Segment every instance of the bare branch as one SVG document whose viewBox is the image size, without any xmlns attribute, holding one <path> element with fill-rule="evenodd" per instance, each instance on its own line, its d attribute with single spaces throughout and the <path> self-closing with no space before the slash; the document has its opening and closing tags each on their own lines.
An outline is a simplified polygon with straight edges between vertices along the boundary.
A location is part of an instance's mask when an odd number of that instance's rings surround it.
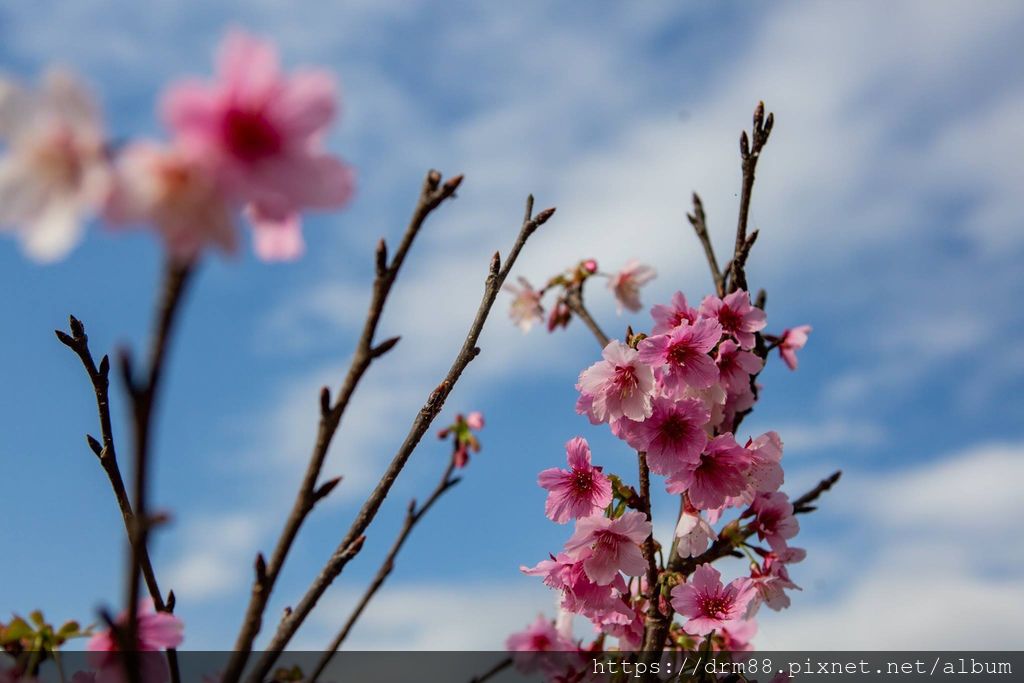
<svg viewBox="0 0 1024 683">
<path fill-rule="evenodd" d="M 723 274 L 719 268 L 711 240 L 706 225 L 706 218 L 702 202 L 696 191 L 692 197 L 694 210 L 692 214 L 686 215 L 703 247 L 708 263 L 717 295 L 722 298 L 725 294 L 725 287 Z"/>
<path fill-rule="evenodd" d="M 321 657 L 315 669 L 308 679 L 309 683 L 315 683 L 337 651 L 341 646 L 369 603 L 384 583 L 393 570 L 396 558 L 402 547 L 416 525 L 442 495 L 457 484 L 461 479 L 451 477 L 455 467 L 455 460 L 451 458 L 438 483 L 422 507 L 417 507 L 415 500 L 410 501 L 402 528 L 374 578 L 341 629 Z"/>
<path fill-rule="evenodd" d="M 383 239 L 378 243 L 375 257 L 376 273 L 369 309 L 349 368 L 334 403 L 330 404 L 329 388 L 321 392 L 321 414 L 316 442 L 290 513 L 267 564 L 265 581 L 254 581 L 246 613 L 230 659 L 222 677 L 223 683 L 233 683 L 239 679 L 260 628 L 268 600 L 298 532 L 317 500 L 316 487 L 331 443 L 351 398 L 362 378 L 374 360 L 393 348 L 398 341 L 397 337 L 374 345 L 378 324 L 388 297 L 408 253 L 427 218 L 442 202 L 453 196 L 464 176 L 458 175 L 441 184 L 441 173 L 431 169 L 425 177 L 415 209 L 397 249 L 389 263 L 387 246 Z"/>
<path fill-rule="evenodd" d="M 584 323 L 595 337 L 600 345 L 602 349 L 609 344 L 611 340 L 603 331 L 584 305 L 582 293 L 582 283 L 571 287 L 566 290 L 565 302 L 576 316 Z"/>
<path fill-rule="evenodd" d="M 527 240 L 553 213 L 553 209 L 546 210 L 534 217 L 532 213 L 533 199 L 531 195 L 526 202 L 526 214 L 519 234 L 503 264 L 497 271 L 492 268 L 487 277 L 482 300 L 463 344 L 445 378 L 431 394 L 415 418 L 405 439 L 379 482 L 365 502 L 349 530 L 333 554 L 290 615 L 281 622 L 276 633 L 248 679 L 254 683 L 263 679 L 325 591 L 356 553 L 355 545 L 375 518 L 380 507 L 395 481 L 469 363 L 479 352 L 477 342 L 497 295 Z M 224 677 L 224 683 L 233 683 L 230 678 Z"/>
<path fill-rule="evenodd" d="M 746 131 L 741 134 L 740 145 L 742 164 L 742 183 L 734 253 L 729 272 L 729 280 L 727 288 L 729 292 L 747 288 L 745 269 L 745 261 L 751 245 L 747 245 L 747 229 L 749 210 L 757 163 L 761 152 L 768 139 L 773 127 L 774 119 L 773 114 L 769 113 L 765 116 L 764 102 L 759 102 L 753 115 L 752 138 L 748 138 Z"/>
</svg>

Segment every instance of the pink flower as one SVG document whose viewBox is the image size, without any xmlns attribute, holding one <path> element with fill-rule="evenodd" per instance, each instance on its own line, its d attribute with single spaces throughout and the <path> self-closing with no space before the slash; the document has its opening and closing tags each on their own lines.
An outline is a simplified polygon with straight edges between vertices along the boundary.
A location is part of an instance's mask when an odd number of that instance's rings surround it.
<svg viewBox="0 0 1024 683">
<path fill-rule="evenodd" d="M 654 374 L 649 366 L 640 361 L 638 352 L 620 341 L 614 339 L 602 351 L 603 360 L 596 363 L 580 374 L 577 389 L 588 398 L 589 406 L 585 402 L 577 405 L 582 408 L 598 423 L 625 417 L 638 421 L 644 420 L 651 415 L 652 409 L 651 401 L 654 390 Z"/>
<path fill-rule="evenodd" d="M 766 327 L 766 317 L 764 311 L 752 306 L 749 299 L 749 293 L 744 290 L 737 290 L 723 299 L 713 296 L 706 297 L 702 302 L 700 312 L 704 317 L 717 319 L 721 325 L 725 334 L 732 335 L 742 348 L 749 349 L 755 345 L 755 334 Z"/>
<path fill-rule="evenodd" d="M 740 495 L 748 486 L 747 474 L 750 467 L 750 460 L 748 452 L 736 443 L 730 432 L 711 439 L 696 465 L 689 466 L 668 478 L 666 487 L 670 493 L 681 493 L 686 491 L 693 505 L 699 509 L 712 509 L 721 507 L 729 497 Z"/>
<path fill-rule="evenodd" d="M 270 231 L 271 235 L 256 238 L 259 256 L 270 259 L 294 257 L 302 249 L 297 214 L 304 209 L 338 208 L 346 203 L 352 194 L 353 174 L 347 166 L 322 151 L 324 132 L 336 112 L 335 85 L 329 73 L 304 69 L 285 76 L 273 46 L 241 31 L 230 32 L 220 48 L 217 83 L 186 81 L 173 85 L 165 94 L 162 112 L 178 143 L 204 160 L 213 170 L 231 196 L 250 207 L 250 216 L 257 232 Z"/>
<path fill-rule="evenodd" d="M 635 260 L 630 260 L 623 269 L 609 279 L 608 286 L 612 291 L 616 299 L 619 313 L 624 309 L 635 312 L 640 310 L 642 306 L 640 299 L 640 287 L 648 283 L 656 277 L 656 272 L 652 267 L 642 264 Z"/>
<path fill-rule="evenodd" d="M 642 422 L 624 422 L 622 426 L 625 439 L 633 449 L 647 452 L 647 461 L 651 471 L 661 475 L 667 475 L 677 472 L 688 464 L 697 462 L 708 439 L 704 429 L 710 417 L 709 411 L 697 399 L 683 399 L 678 401 L 668 397 L 659 397 L 652 400 L 652 414 Z"/>
<path fill-rule="evenodd" d="M 734 391 L 741 391 L 745 388 L 749 388 L 750 376 L 761 370 L 763 363 L 761 359 L 752 352 L 743 350 L 734 342 L 730 340 L 725 340 L 719 345 L 716 361 L 719 371 L 720 380 L 725 387 Z"/>
<path fill-rule="evenodd" d="M 485 423 L 483 414 L 479 411 L 473 411 L 465 418 L 467 426 L 471 429 L 478 431 L 483 429 Z"/>
<path fill-rule="evenodd" d="M 753 492 L 758 493 L 769 493 L 778 490 L 784 482 L 784 473 L 781 464 L 781 460 L 783 453 L 783 445 L 778 433 L 771 431 L 756 438 L 746 446 L 751 458 L 750 478 Z"/>
<path fill-rule="evenodd" d="M 14 82 L 0 77 L 0 137 L 6 144 L 6 154 L 0 157 L 0 231 L 14 231 L 27 255 L 35 261 L 50 262 L 63 258 L 79 241 L 84 231 L 84 218 L 100 206 L 108 190 L 109 172 L 104 149 L 105 142 L 99 113 L 90 93 L 68 71 L 52 70 L 46 74 L 39 90 L 31 91 Z"/>
<path fill-rule="evenodd" d="M 576 650 L 573 643 L 562 637 L 556 629 L 553 623 L 540 614 L 536 620 L 523 631 L 511 634 L 506 641 L 506 649 L 511 652 L 521 652 L 572 651 Z"/>
<path fill-rule="evenodd" d="M 627 511 L 622 517 L 613 520 L 599 515 L 577 520 L 575 532 L 565 545 L 566 554 L 572 558 L 583 561 L 583 567 L 588 577 L 598 585 L 610 584 L 622 572 L 631 576 L 641 576 L 646 570 L 646 562 L 638 546 L 651 534 L 652 525 L 643 513 L 636 511 Z"/>
<path fill-rule="evenodd" d="M 753 616 L 763 602 L 772 610 L 778 611 L 789 607 L 791 603 L 790 597 L 786 594 L 785 590 L 803 590 L 791 580 L 784 560 L 774 553 L 769 553 L 765 558 L 761 566 L 753 565 L 751 575 L 751 582 L 756 592 L 755 598 L 750 605 L 749 616 Z M 791 548 L 787 551 L 797 551 L 796 555 L 790 554 L 788 559 L 794 557 L 799 558 L 791 561 L 800 561 L 805 554 L 800 549 Z"/>
<path fill-rule="evenodd" d="M 665 334 L 644 339 L 638 346 L 640 360 L 652 366 L 668 366 L 665 377 L 666 385 L 670 388 L 677 388 L 681 383 L 700 388 L 708 387 L 718 379 L 718 369 L 708 353 L 718 342 L 722 334 L 722 327 L 714 320 L 702 319 L 691 325 L 680 326 Z"/>
<path fill-rule="evenodd" d="M 147 599 L 140 604 L 137 619 L 138 631 L 136 647 L 138 652 L 153 652 L 165 649 L 178 647 L 183 641 L 183 624 L 180 619 L 169 613 L 153 611 L 153 601 Z M 121 683 L 123 679 L 123 670 L 118 653 L 120 648 L 116 638 L 110 629 L 96 633 L 89 641 L 86 649 L 93 653 L 89 659 L 91 665 L 98 669 L 97 683 Z M 169 673 L 166 668 L 166 662 L 163 657 L 141 656 L 142 679 L 148 683 L 157 683 L 167 680 Z M 122 627 L 128 623 L 127 614 L 121 614 L 117 620 L 117 624 Z"/>
<path fill-rule="evenodd" d="M 755 516 L 753 524 L 759 539 L 768 541 L 771 548 L 776 551 L 784 550 L 787 546 L 787 540 L 796 536 L 799 531 L 799 524 L 794 515 L 794 508 L 786 494 L 781 492 L 773 492 L 760 494 L 754 498 L 750 508 Z"/>
<path fill-rule="evenodd" d="M 608 585 L 599 585 L 588 577 L 582 560 L 578 560 L 563 552 L 556 557 L 541 562 L 533 568 L 521 567 L 520 570 L 527 575 L 543 577 L 544 584 L 562 593 L 561 607 L 568 612 L 582 614 L 590 618 L 599 619 L 607 618 L 608 614 L 618 611 L 628 615 L 620 596 L 628 590 L 621 575 L 615 575 Z"/>
<path fill-rule="evenodd" d="M 756 635 L 757 629 L 757 623 L 751 619 L 745 619 L 733 623 L 728 627 L 724 627 L 717 633 L 721 638 L 721 643 L 717 650 L 724 652 L 746 652 L 754 649 L 750 641 Z"/>
<path fill-rule="evenodd" d="M 152 143 L 141 142 L 130 145 L 119 154 L 112 190 L 104 210 L 105 217 L 113 224 L 152 223 L 160 233 L 170 254 L 178 260 L 187 262 L 195 259 L 206 245 L 213 245 L 228 253 L 236 251 L 237 240 L 234 212 L 207 169 L 192 156 L 179 149 L 162 147 Z"/>
<path fill-rule="evenodd" d="M 685 295 L 678 291 L 672 296 L 670 305 L 660 304 L 653 306 L 650 312 L 655 324 L 652 329 L 652 335 L 664 334 L 685 323 L 691 324 L 695 323 L 699 315 L 697 310 L 689 307 Z"/>
<path fill-rule="evenodd" d="M 710 542 L 716 538 L 717 534 L 707 521 L 702 518 L 699 511 L 688 506 L 680 516 L 675 531 L 675 535 L 678 540 L 677 549 L 681 557 L 695 557 L 705 552 Z"/>
<path fill-rule="evenodd" d="M 702 564 L 697 568 L 689 581 L 674 588 L 671 594 L 673 607 L 689 620 L 684 624 L 684 630 L 690 634 L 702 636 L 716 630 L 738 628 L 754 595 L 754 591 L 750 579 L 746 577 L 739 578 L 723 586 L 720 573 L 709 564 Z"/>
<path fill-rule="evenodd" d="M 796 370 L 798 366 L 798 361 L 796 352 L 804 347 L 808 339 L 808 335 L 812 331 L 812 327 L 808 325 L 803 325 L 798 327 L 784 330 L 778 343 L 779 352 L 782 359 L 791 370 Z"/>
<path fill-rule="evenodd" d="M 543 321 L 543 308 L 541 304 L 542 293 L 534 289 L 524 277 L 519 277 L 519 288 L 509 283 L 503 287 L 514 296 L 510 309 L 510 316 L 514 323 L 525 333 L 529 331 L 535 323 Z"/>
<path fill-rule="evenodd" d="M 600 512 L 612 502 L 612 489 L 610 480 L 602 474 L 600 467 L 592 467 L 591 462 L 591 452 L 587 441 L 580 436 L 569 441 L 566 446 L 567 458 L 570 470 L 562 470 L 555 468 L 546 469 L 539 474 L 538 484 L 549 492 L 546 503 L 546 516 L 558 523 L 564 523 L 573 518 L 582 518 Z"/>
</svg>

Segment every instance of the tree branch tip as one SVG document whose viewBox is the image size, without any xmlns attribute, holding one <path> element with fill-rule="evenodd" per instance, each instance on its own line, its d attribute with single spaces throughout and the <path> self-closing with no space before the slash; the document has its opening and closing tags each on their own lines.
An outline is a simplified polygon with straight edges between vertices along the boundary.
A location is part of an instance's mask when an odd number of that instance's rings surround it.
<svg viewBox="0 0 1024 683">
<path fill-rule="evenodd" d="M 741 156 L 745 159 L 750 156 L 749 139 L 746 131 L 745 130 L 741 132 L 740 141 L 740 148 Z"/>
<path fill-rule="evenodd" d="M 103 458 L 103 448 L 99 441 L 89 434 L 86 434 L 86 439 L 88 444 L 90 448 L 98 458 Z"/>
<path fill-rule="evenodd" d="M 540 212 L 535 218 L 533 222 L 538 227 L 546 222 L 553 216 L 556 211 L 556 207 L 550 207 Z"/>
<path fill-rule="evenodd" d="M 495 276 L 499 273 L 501 265 L 501 261 L 500 252 L 496 251 L 492 257 L 490 263 L 489 268 L 489 272 L 491 276 Z"/>
<path fill-rule="evenodd" d="M 99 364 L 98 370 L 101 376 L 105 378 L 109 375 L 110 362 L 108 354 L 104 354 Z"/>
<path fill-rule="evenodd" d="M 464 174 L 459 174 L 445 181 L 443 188 L 444 193 L 447 197 L 453 195 L 457 188 L 460 186 L 464 179 Z"/>
<path fill-rule="evenodd" d="M 59 329 L 54 330 L 56 336 L 61 343 L 70 348 L 75 349 L 77 345 L 77 343 L 71 336 Z"/>
<path fill-rule="evenodd" d="M 533 215 L 534 197 L 532 194 L 528 194 L 526 201 L 524 222 L 529 222 Z"/>
<path fill-rule="evenodd" d="M 395 336 L 372 348 L 371 353 L 371 358 L 377 358 L 385 354 L 394 348 L 400 340 L 402 336 Z"/>
<path fill-rule="evenodd" d="M 69 315 L 69 327 L 73 336 L 76 338 L 85 338 L 85 331 L 83 323 L 73 315 Z"/>
<path fill-rule="evenodd" d="M 375 260 L 376 274 L 378 278 L 383 277 L 383 276 L 387 270 L 387 257 L 388 255 L 386 242 L 383 237 L 378 240 L 375 252 Z"/>
<path fill-rule="evenodd" d="M 430 169 L 426 175 L 425 183 L 429 189 L 434 190 L 437 188 L 440 183 L 442 176 L 440 172 L 435 169 Z"/>
<path fill-rule="evenodd" d="M 164 611 L 168 613 L 172 613 L 176 605 L 176 596 L 172 588 L 169 592 L 167 598 L 165 602 L 165 607 Z"/>
<path fill-rule="evenodd" d="M 329 480 L 322 485 L 314 492 L 313 501 L 315 503 L 321 500 L 327 496 L 340 484 L 343 479 L 342 475 Z"/>
<path fill-rule="evenodd" d="M 262 552 L 258 552 L 255 559 L 254 568 L 257 582 L 261 588 L 265 583 L 267 579 L 267 570 L 265 558 Z"/>
<path fill-rule="evenodd" d="M 331 411 L 331 395 L 329 386 L 324 385 L 321 389 L 319 396 L 320 409 L 322 417 L 326 417 Z"/>
</svg>

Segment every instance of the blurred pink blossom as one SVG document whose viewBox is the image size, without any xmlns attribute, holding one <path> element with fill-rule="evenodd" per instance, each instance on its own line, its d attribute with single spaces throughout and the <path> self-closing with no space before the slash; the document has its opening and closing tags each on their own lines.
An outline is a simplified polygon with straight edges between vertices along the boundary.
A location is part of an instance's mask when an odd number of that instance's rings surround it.
<svg viewBox="0 0 1024 683">
<path fill-rule="evenodd" d="M 635 312 L 640 310 L 642 306 L 640 299 L 640 288 L 656 277 L 656 270 L 650 266 L 642 264 L 635 260 L 630 260 L 621 270 L 609 279 L 608 286 L 612 291 L 616 300 L 619 313 L 624 309 Z"/>
</svg>

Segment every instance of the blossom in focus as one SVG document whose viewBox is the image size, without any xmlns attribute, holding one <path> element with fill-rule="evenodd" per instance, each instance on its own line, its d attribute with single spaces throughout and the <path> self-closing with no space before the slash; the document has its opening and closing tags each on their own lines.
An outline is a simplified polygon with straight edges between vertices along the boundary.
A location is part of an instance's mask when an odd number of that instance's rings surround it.
<svg viewBox="0 0 1024 683">
<path fill-rule="evenodd" d="M 673 607 L 682 615 L 688 617 L 688 621 L 684 624 L 684 628 L 689 634 L 702 636 L 721 629 L 737 628 L 744 617 L 755 592 L 749 578 L 743 577 L 734 580 L 727 585 L 723 585 L 720 573 L 709 564 L 702 564 L 695 571 L 689 581 L 674 588 L 671 594 Z"/>
<path fill-rule="evenodd" d="M 621 424 L 624 438 L 633 449 L 647 452 L 647 462 L 652 472 L 663 475 L 672 474 L 697 461 L 707 442 L 707 436 L 704 429 L 711 415 L 700 401 L 693 399 L 676 400 L 670 397 L 659 397 L 652 400 L 652 414 L 642 422 L 625 422 Z"/>
<path fill-rule="evenodd" d="M 690 465 L 667 479 L 667 489 L 669 493 L 681 493 L 686 491 L 693 505 L 699 509 L 713 509 L 721 507 L 730 497 L 738 496 L 747 488 L 750 460 L 748 452 L 736 443 L 731 432 L 716 437 L 710 441 L 696 465 Z"/>
<path fill-rule="evenodd" d="M 246 206 L 255 231 L 258 255 L 267 260 L 293 258 L 302 250 L 299 214 L 304 209 L 340 208 L 349 200 L 353 189 L 352 169 L 322 150 L 323 135 L 336 113 L 335 80 L 326 72 L 306 69 L 283 74 L 275 47 L 246 33 L 234 30 L 226 38 L 219 51 L 216 82 L 189 80 L 173 84 L 165 94 L 162 107 L 165 120 L 174 133 L 176 143 L 208 164 L 231 197 Z"/>
<path fill-rule="evenodd" d="M 641 576 L 646 570 L 646 563 L 638 546 L 651 534 L 652 524 L 642 512 L 628 511 L 615 520 L 597 515 L 578 520 L 574 535 L 566 542 L 565 551 L 570 558 L 582 560 L 584 569 L 588 577 L 598 585 L 610 584 L 620 572 L 632 576 Z"/>
<path fill-rule="evenodd" d="M 796 536 L 799 531 L 799 523 L 794 514 L 794 507 L 790 502 L 787 494 L 780 492 L 774 492 L 757 495 L 753 501 L 750 508 L 755 516 L 753 524 L 759 539 L 766 540 L 771 548 L 776 551 L 784 550 L 787 546 L 787 540 Z"/>
<path fill-rule="evenodd" d="M 153 652 L 177 647 L 182 643 L 184 626 L 180 619 L 170 613 L 154 611 L 152 599 L 147 599 L 139 605 L 137 620 L 137 634 L 136 649 L 140 652 Z M 114 632 L 110 629 L 96 633 L 89 641 L 86 649 L 91 653 L 89 663 L 98 670 L 96 678 L 96 683 L 123 683 L 123 668 L 118 655 L 120 648 Z M 169 676 L 166 666 L 166 661 L 163 657 L 141 656 L 141 679 L 149 683 L 160 683 L 167 680 Z M 118 626 L 125 626 L 128 622 L 127 614 L 121 614 L 117 620 Z"/>
<path fill-rule="evenodd" d="M 598 423 L 625 417 L 637 421 L 642 421 L 651 415 L 654 386 L 654 375 L 652 369 L 640 360 L 638 352 L 620 341 L 614 339 L 602 351 L 603 360 L 594 364 L 580 374 L 577 389 L 588 398 L 578 404 L 578 410 L 583 409 Z"/>
<path fill-rule="evenodd" d="M 734 391 L 742 391 L 745 387 L 749 387 L 750 376 L 760 371 L 763 364 L 762 360 L 752 352 L 741 349 L 736 343 L 730 340 L 724 340 L 719 345 L 716 361 L 719 371 L 720 381 L 727 388 Z"/>
<path fill-rule="evenodd" d="M 182 262 L 192 261 L 209 244 L 230 253 L 236 251 L 237 239 L 234 211 L 206 167 L 185 151 L 144 142 L 131 144 L 119 154 L 113 176 L 114 181 L 104 209 L 104 215 L 113 225 L 152 223 L 162 237 L 170 254 Z"/>
<path fill-rule="evenodd" d="M 749 474 L 752 485 L 752 491 L 756 493 L 770 493 L 778 490 L 784 482 L 784 473 L 781 464 L 781 460 L 783 453 L 783 444 L 777 432 L 770 431 L 754 439 L 746 447 L 751 457 L 751 466 Z"/>
<path fill-rule="evenodd" d="M 717 537 L 715 531 L 705 519 L 701 516 L 700 511 L 687 507 L 680 516 L 675 531 L 675 535 L 678 540 L 677 551 L 682 558 L 695 557 L 706 551 L 710 542 Z"/>
<path fill-rule="evenodd" d="M 601 472 L 601 468 L 592 466 L 590 447 L 585 439 L 578 437 L 568 442 L 566 449 L 569 471 L 551 467 L 541 472 L 538 477 L 538 484 L 548 491 L 545 512 L 548 517 L 558 523 L 565 523 L 570 519 L 587 517 L 602 510 L 612 502 L 612 488 L 610 480 Z"/>
<path fill-rule="evenodd" d="M 654 322 L 652 330 L 652 335 L 664 334 L 685 323 L 692 324 L 698 319 L 699 312 L 688 305 L 685 295 L 678 291 L 671 298 L 670 305 L 658 304 L 652 307 L 650 312 Z"/>
<path fill-rule="evenodd" d="M 656 277 L 656 270 L 650 266 L 642 264 L 635 260 L 630 260 L 621 270 L 609 279 L 608 286 L 613 293 L 616 300 L 619 313 L 624 309 L 635 312 L 640 310 L 642 306 L 640 299 L 640 288 Z"/>
<path fill-rule="evenodd" d="M 519 287 L 508 283 L 503 287 L 514 296 L 510 309 L 510 316 L 515 324 L 526 334 L 536 323 L 543 321 L 544 312 L 541 303 L 542 292 L 534 289 L 525 278 L 519 277 Z"/>
<path fill-rule="evenodd" d="M 628 617 L 620 596 L 627 591 L 626 584 L 621 575 L 616 574 L 609 583 L 602 585 L 595 582 L 586 573 L 583 560 L 577 559 L 562 551 L 555 557 L 542 561 L 532 568 L 524 567 L 519 568 L 524 574 L 541 577 L 545 585 L 562 593 L 561 609 L 571 613 L 578 613 L 588 617 L 598 619 L 607 618 L 610 613 L 619 612 Z"/>
<path fill-rule="evenodd" d="M 782 359 L 791 370 L 796 370 L 798 366 L 797 350 L 804 348 L 810 332 L 812 331 L 812 327 L 808 325 L 804 325 L 794 328 L 784 330 L 778 343 L 779 352 Z"/>
<path fill-rule="evenodd" d="M 755 334 L 766 327 L 766 317 L 765 312 L 751 305 L 748 292 L 744 290 L 738 290 L 721 299 L 711 295 L 707 296 L 702 302 L 700 312 L 702 316 L 717 319 L 721 325 L 725 334 L 733 336 L 742 348 L 749 349 L 755 345 Z"/>
<path fill-rule="evenodd" d="M 521 652 L 570 651 L 575 649 L 574 644 L 562 636 L 556 629 L 554 624 L 542 615 L 538 615 L 537 619 L 523 631 L 511 634 L 506 641 L 506 649 L 511 652 Z"/>
<path fill-rule="evenodd" d="M 708 387 L 718 379 L 718 369 L 708 353 L 718 342 L 722 335 L 722 327 L 718 322 L 708 319 L 702 319 L 691 325 L 682 325 L 665 334 L 647 338 L 641 341 L 638 347 L 640 361 L 653 366 L 666 366 L 665 382 L 669 388 L 677 388 L 681 383 L 699 388 Z"/>
<path fill-rule="evenodd" d="M 63 257 L 80 241 L 86 216 L 98 209 L 107 192 L 108 178 L 104 137 L 98 108 L 86 88 L 66 70 L 52 70 L 44 76 L 40 89 L 31 91 L 14 82 L 0 78 L 0 136 L 7 150 L 0 159 L 0 230 L 14 232 L 30 257 L 38 261 L 51 262 Z"/>
</svg>

